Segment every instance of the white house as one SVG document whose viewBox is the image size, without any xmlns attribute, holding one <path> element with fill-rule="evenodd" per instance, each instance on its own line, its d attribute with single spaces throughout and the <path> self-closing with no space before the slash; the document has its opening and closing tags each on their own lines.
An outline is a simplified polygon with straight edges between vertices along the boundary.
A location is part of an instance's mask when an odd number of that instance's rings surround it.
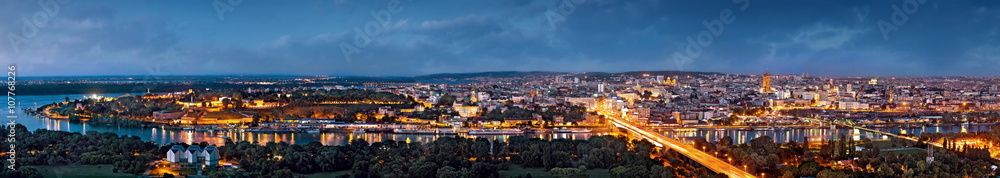
<svg viewBox="0 0 1000 178">
<path fill-rule="evenodd" d="M 188 158 L 183 152 L 185 150 L 183 146 L 179 145 L 173 145 L 173 146 L 167 153 L 167 161 L 172 162 L 186 162 Z"/>
<path fill-rule="evenodd" d="M 210 145 L 203 149 L 196 145 L 192 145 L 185 149 L 182 145 L 174 145 L 167 153 L 167 161 L 174 163 L 181 163 L 202 164 L 212 166 L 218 164 L 219 160 L 219 155 L 218 150 L 215 145 Z"/>
</svg>

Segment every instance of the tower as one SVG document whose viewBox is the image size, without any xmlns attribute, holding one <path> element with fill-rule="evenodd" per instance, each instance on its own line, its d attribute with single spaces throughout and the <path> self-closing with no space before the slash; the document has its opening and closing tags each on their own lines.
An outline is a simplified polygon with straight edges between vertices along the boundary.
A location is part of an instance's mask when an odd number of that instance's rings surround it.
<svg viewBox="0 0 1000 178">
<path fill-rule="evenodd" d="M 470 100 L 473 102 L 479 102 L 478 94 L 476 90 L 474 89 L 476 88 L 473 88 L 470 93 Z"/>
<path fill-rule="evenodd" d="M 771 74 L 767 73 L 764 73 L 763 75 L 761 87 L 762 87 L 762 92 L 765 93 L 772 93 L 770 78 L 771 78 Z"/>
<path fill-rule="evenodd" d="M 934 161 L 933 152 L 933 145 L 928 143 L 927 146 L 927 155 L 926 161 L 928 165 L 932 163 Z"/>
<path fill-rule="evenodd" d="M 891 87 L 887 87 L 887 98 L 890 103 L 893 103 L 894 99 L 893 87 L 889 86 Z"/>
</svg>

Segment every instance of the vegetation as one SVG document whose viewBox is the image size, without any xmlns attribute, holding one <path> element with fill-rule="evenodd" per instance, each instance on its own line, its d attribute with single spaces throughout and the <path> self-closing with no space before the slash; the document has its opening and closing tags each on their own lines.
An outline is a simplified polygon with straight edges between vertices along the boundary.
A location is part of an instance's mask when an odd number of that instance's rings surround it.
<svg viewBox="0 0 1000 178">
<path fill-rule="evenodd" d="M 652 144 L 646 141 L 628 140 L 624 137 L 602 136 L 595 136 L 587 140 L 573 140 L 559 139 L 551 141 L 545 141 L 535 138 L 531 139 L 521 136 L 515 136 L 504 142 L 480 138 L 442 137 L 427 144 L 387 140 L 380 142 L 369 143 L 359 139 L 342 146 L 324 146 L 317 142 L 301 145 L 290 145 L 286 143 L 268 143 L 263 146 L 247 142 L 237 142 L 227 141 L 226 145 L 220 147 L 223 159 L 238 162 L 246 176 L 259 176 L 282 177 L 290 173 L 311 174 L 326 172 L 348 171 L 355 177 L 501 177 L 501 170 L 548 170 L 542 172 L 557 176 L 582 176 L 596 171 L 588 171 L 595 169 L 607 170 L 611 176 L 626 177 L 638 176 L 649 177 L 660 177 L 683 176 L 688 177 L 711 176 L 705 168 L 696 168 L 672 152 L 658 152 Z M 502 171 L 508 176 L 519 171 Z M 671 166 L 665 168 L 662 162 L 669 162 Z M 657 158 L 652 160 L 651 154 Z"/>
<path fill-rule="evenodd" d="M 133 178 L 137 175 L 120 172 L 116 173 L 112 170 L 115 169 L 115 165 L 99 164 L 97 165 L 70 165 L 48 166 L 39 166 L 23 167 L 26 168 L 35 168 L 44 177 L 70 177 L 93 178 Z"/>
<path fill-rule="evenodd" d="M 18 124 L 12 128 L 8 127 L 0 126 L 0 132 L 7 133 L 13 128 L 16 135 L 14 143 L 17 149 L 17 171 L 6 170 L 0 173 L 0 177 L 28 177 L 41 176 L 36 169 L 23 166 L 38 165 L 58 166 L 83 164 L 88 165 L 111 164 L 111 173 L 139 174 L 149 169 L 148 163 L 155 159 L 157 147 L 155 143 L 141 140 L 138 136 L 122 136 L 109 132 L 101 133 L 94 131 L 90 131 L 85 134 L 77 132 L 55 131 L 40 129 L 30 133 L 23 125 Z M 5 142 L 4 147 L 8 147 L 9 142 Z"/>
<path fill-rule="evenodd" d="M 897 154 L 893 151 L 883 151 L 879 146 L 887 143 L 876 144 L 869 140 L 856 141 L 844 135 L 839 135 L 842 139 L 829 141 L 822 145 L 818 151 L 809 149 L 809 143 L 800 144 L 795 142 L 781 144 L 775 143 L 771 137 L 765 136 L 753 139 L 747 144 L 732 145 L 732 138 L 726 137 L 713 143 L 709 143 L 702 139 L 695 141 L 695 146 L 704 149 L 709 153 L 718 153 L 719 157 L 728 161 L 731 157 L 733 164 L 738 166 L 745 165 L 749 172 L 756 174 L 777 175 L 784 177 L 984 177 L 996 174 L 990 167 L 992 164 L 987 151 L 975 148 L 958 149 L 950 146 L 948 150 L 942 149 L 934 149 L 935 160 L 929 164 L 926 160 L 927 151 L 919 148 L 920 152 L 908 151 L 912 154 Z M 904 139 L 890 143 L 894 145 L 903 146 Z M 919 147 L 926 147 L 926 145 L 919 143 L 905 143 Z M 862 150 L 856 150 L 854 146 L 863 146 Z"/>
</svg>

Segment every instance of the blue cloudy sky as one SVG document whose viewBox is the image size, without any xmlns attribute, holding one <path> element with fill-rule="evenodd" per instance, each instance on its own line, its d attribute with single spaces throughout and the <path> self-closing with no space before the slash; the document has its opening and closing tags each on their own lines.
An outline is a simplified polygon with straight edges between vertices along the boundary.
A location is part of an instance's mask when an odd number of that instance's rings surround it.
<svg viewBox="0 0 1000 178">
<path fill-rule="evenodd" d="M 823 76 L 929 76 L 952 75 L 994 76 L 1000 73 L 1000 39 L 997 34 L 1000 23 L 1000 1 L 984 0 L 840 0 L 818 1 L 786 0 L 540 0 L 454 1 L 401 0 L 396 8 L 387 7 L 396 3 L 386 0 L 271 1 L 247 0 L 232 2 L 224 0 L 140 1 L 126 0 L 0 0 L 0 61 L 18 65 L 20 74 L 27 76 L 123 75 L 192 75 L 257 74 L 399 76 L 452 72 L 508 71 L 620 72 L 642 70 L 677 70 L 753 74 L 767 72 L 785 74 L 806 72 Z M 716 36 L 703 23 L 720 19 L 720 13 L 731 14 Z M 358 48 L 356 27 L 363 32 L 370 21 L 372 34 L 365 45 Z M 688 37 L 702 50 L 697 53 L 688 53 Z M 392 17 L 381 21 L 370 14 L 374 12 L 387 12 Z M 686 55 L 690 60 L 674 60 L 674 53 Z M 356 46 L 347 50 L 351 59 L 345 58 L 344 45 Z M 38 4 L 59 4 L 44 7 Z"/>
</svg>

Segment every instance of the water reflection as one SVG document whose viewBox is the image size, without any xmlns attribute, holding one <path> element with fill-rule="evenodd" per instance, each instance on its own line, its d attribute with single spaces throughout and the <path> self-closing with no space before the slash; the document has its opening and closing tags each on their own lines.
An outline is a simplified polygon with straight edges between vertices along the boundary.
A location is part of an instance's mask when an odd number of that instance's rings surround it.
<svg viewBox="0 0 1000 178">
<path fill-rule="evenodd" d="M 133 128 L 82 123 L 50 119 L 37 118 L 18 112 L 17 122 L 25 126 L 30 130 L 43 129 L 86 133 L 87 131 L 110 132 L 122 135 L 138 136 L 144 140 L 151 141 L 161 144 L 180 142 L 192 144 L 194 143 L 207 142 L 211 144 L 224 144 L 224 136 L 237 141 L 247 141 L 262 144 L 269 142 L 286 142 L 292 144 L 306 144 L 313 141 L 317 141 L 325 145 L 340 145 L 347 144 L 356 139 L 363 139 L 369 142 L 375 142 L 389 139 L 398 141 L 419 142 L 431 142 L 444 135 L 422 135 L 374 133 L 270 133 L 234 132 L 177 130 L 170 130 L 159 128 Z M 53 95 L 19 96 L 20 107 L 35 107 L 31 103 L 45 104 L 64 101 L 66 97 L 73 99 L 83 99 L 86 95 L 79 94 L 75 95 Z M 545 140 L 560 139 L 587 139 L 593 134 L 589 133 L 554 133 L 552 134 L 526 134 L 526 136 L 538 138 Z M 493 139 L 505 140 L 512 135 L 497 135 L 495 136 L 477 136 Z M 123 94 L 101 94 L 102 97 L 117 97 Z M 461 137 L 472 137 L 465 134 L 460 134 Z M 137 96 L 142 93 L 132 93 Z"/>
<path fill-rule="evenodd" d="M 868 138 L 875 140 L 882 139 L 889 139 L 885 135 L 854 129 L 809 128 L 811 129 L 794 129 L 774 131 L 717 130 L 696 130 L 674 131 L 667 130 L 659 132 L 665 135 L 674 138 L 693 137 L 700 138 L 704 138 L 709 141 L 715 141 L 730 135 L 736 144 L 747 143 L 751 139 L 766 135 L 772 137 L 776 142 L 785 143 L 792 141 L 802 143 L 807 136 L 811 141 L 837 139 L 842 134 L 857 140 L 862 140 Z M 920 127 L 916 128 L 874 128 L 894 134 L 912 134 L 918 136 L 924 133 L 952 133 L 961 132 L 965 133 L 974 132 L 982 132 L 990 130 L 990 126 L 961 124 L 953 126 Z"/>
<path fill-rule="evenodd" d="M 275 141 L 282 141 L 294 144 L 305 144 L 313 141 L 317 141 L 326 145 L 342 145 L 356 139 L 363 139 L 370 142 L 380 141 L 388 139 L 413 142 L 430 142 L 442 136 L 435 135 L 420 135 L 369 133 L 358 134 L 350 133 L 265 133 L 168 130 L 157 128 L 126 128 L 102 125 L 94 125 L 57 120 L 36 118 L 26 115 L 22 112 L 18 112 L 17 122 L 26 126 L 29 130 L 42 129 L 81 132 L 86 133 L 87 131 L 112 132 L 122 135 L 133 135 L 138 136 L 144 140 L 152 141 L 162 144 L 177 142 L 193 143 L 204 142 L 215 144 L 223 144 L 225 136 L 237 141 L 246 141 L 264 143 Z M 879 139 L 887 139 L 883 135 L 850 129 L 831 129 L 825 128 L 799 129 L 772 131 L 710 130 L 688 131 L 660 131 L 665 135 L 676 138 L 683 137 L 697 137 L 712 141 L 720 139 L 726 136 L 731 136 L 736 144 L 745 143 L 754 138 L 765 135 L 769 135 L 777 142 L 803 142 L 805 137 L 809 137 L 813 141 L 836 139 L 842 134 L 853 137 L 858 140 L 866 138 Z M 961 125 L 951 126 L 911 128 L 878 128 L 896 134 L 904 133 L 918 135 L 923 133 L 970 132 L 988 131 L 990 126 Z M 20 108 L 34 107 L 33 103 L 44 104 L 63 101 L 67 97 L 74 99 L 82 99 L 85 95 L 78 94 L 74 95 L 52 95 L 18 96 Z M 598 133 L 553 133 L 551 134 L 528 134 L 527 136 L 548 140 L 557 139 L 587 139 L 593 135 L 602 135 Z M 510 135 L 498 135 L 496 136 L 480 136 L 492 139 L 506 140 Z M 102 97 L 117 97 L 123 94 L 101 94 Z M 470 135 L 459 134 L 464 138 Z M 137 95 L 142 93 L 133 93 Z"/>
</svg>

